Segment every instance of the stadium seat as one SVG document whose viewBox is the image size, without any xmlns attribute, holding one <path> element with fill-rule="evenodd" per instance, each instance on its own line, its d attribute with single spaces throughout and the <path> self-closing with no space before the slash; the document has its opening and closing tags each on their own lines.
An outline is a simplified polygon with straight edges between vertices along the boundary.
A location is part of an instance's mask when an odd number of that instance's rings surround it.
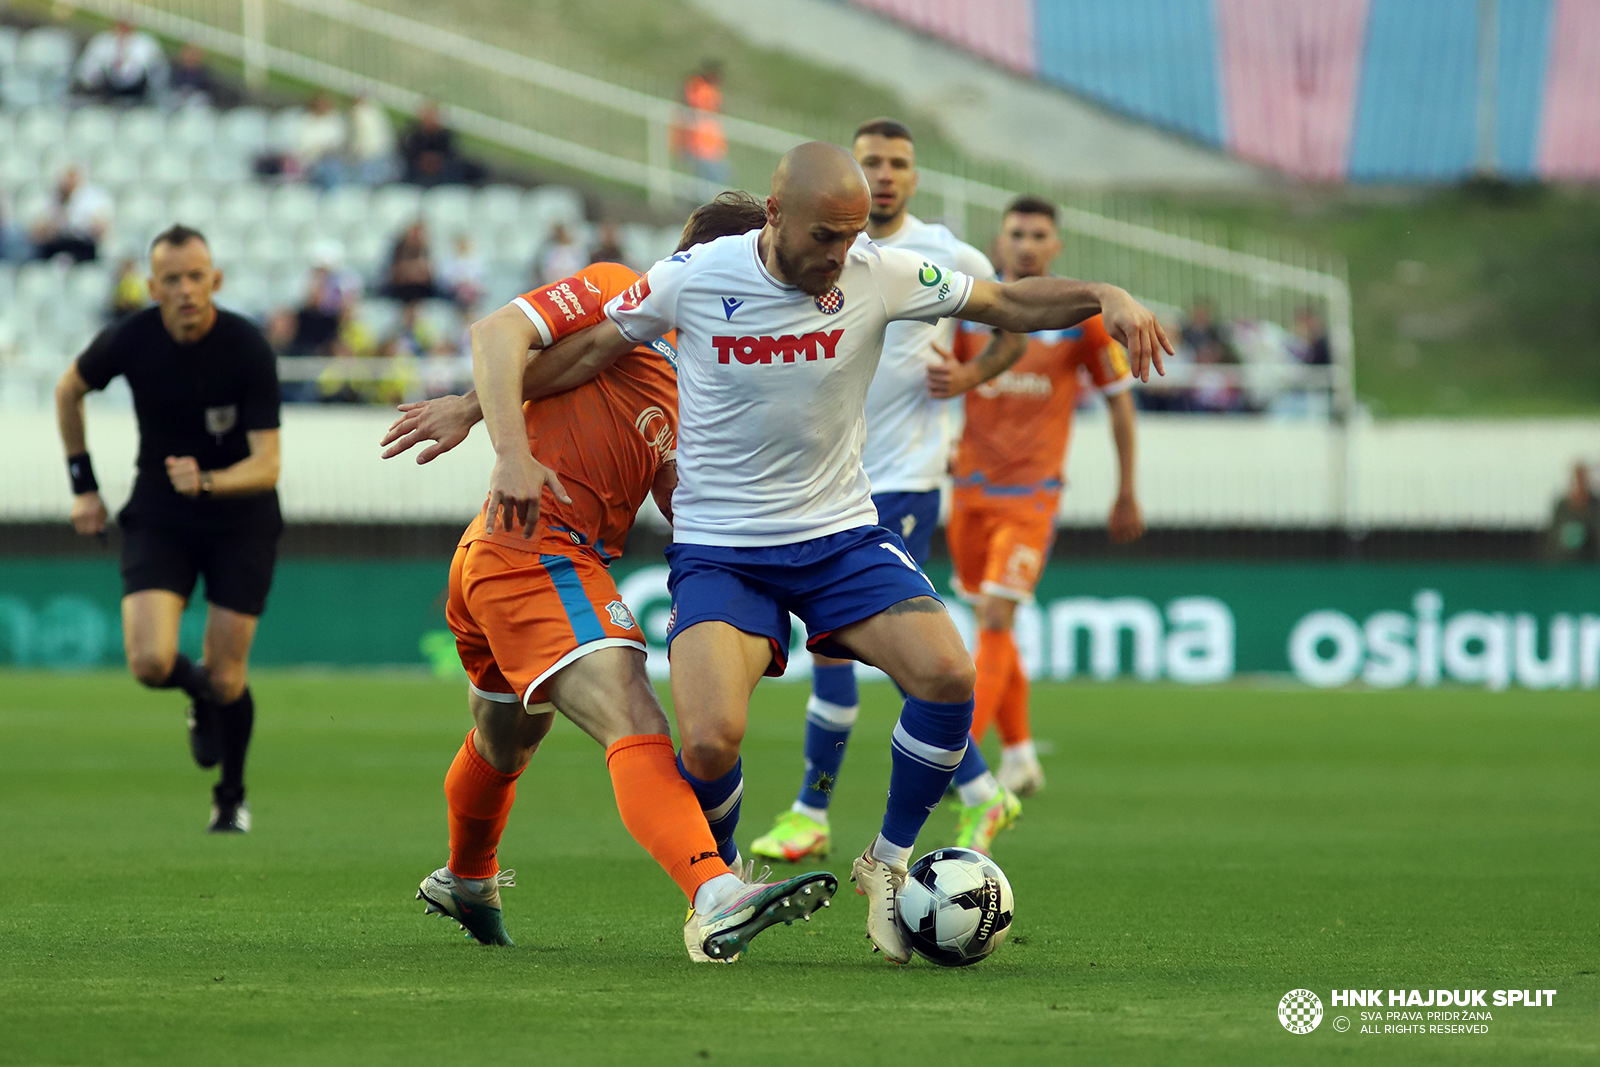
<svg viewBox="0 0 1600 1067">
<path fill-rule="evenodd" d="M 216 185 L 226 186 L 249 181 L 252 177 L 252 161 L 243 154 L 218 147 L 196 151 L 196 175 Z"/>
<path fill-rule="evenodd" d="M 469 229 L 473 197 L 473 191 L 464 186 L 446 185 L 426 190 L 421 199 L 422 214 L 429 227 L 434 244 L 440 247 L 446 247 L 456 234 Z"/>
<path fill-rule="evenodd" d="M 218 303 L 260 321 L 272 308 L 267 277 L 257 270 L 241 267 L 234 269 L 224 266 L 225 278 L 223 287 L 217 298 Z"/>
<path fill-rule="evenodd" d="M 13 307 L 16 272 L 16 266 L 7 262 L 0 262 L 0 313 Z"/>
<path fill-rule="evenodd" d="M 65 148 L 75 158 L 87 158 L 103 145 L 111 144 L 117 137 L 117 113 L 110 108 L 99 106 L 83 106 L 71 112 L 66 121 Z"/>
<path fill-rule="evenodd" d="M 100 309 L 108 305 L 112 284 L 112 271 L 106 264 L 99 262 L 90 262 L 76 265 L 68 271 L 65 286 L 66 301 L 76 306 Z"/>
<path fill-rule="evenodd" d="M 315 221 L 319 210 L 319 195 L 313 187 L 302 184 L 286 184 L 276 188 L 270 193 L 268 217 L 273 225 L 284 228 L 296 228 Z"/>
<path fill-rule="evenodd" d="M 146 150 L 143 159 L 143 181 L 177 187 L 191 184 L 195 179 L 192 154 L 185 146 L 166 144 Z"/>
<path fill-rule="evenodd" d="M 64 146 L 65 138 L 66 114 L 61 108 L 44 106 L 26 108 L 16 119 L 16 134 L 18 147 L 39 150 L 52 147 L 59 149 Z"/>
<path fill-rule="evenodd" d="M 260 154 L 267 146 L 268 113 L 264 109 L 253 107 L 238 107 L 224 113 L 219 117 L 217 132 L 219 144 L 227 144 L 250 156 Z"/>
<path fill-rule="evenodd" d="M 25 183 L 40 180 L 42 176 L 40 166 L 42 160 L 39 152 L 18 150 L 0 152 L 0 187 L 12 190 Z M 9 145 L 17 143 L 14 126 L 10 129 L 0 127 L 0 142 Z"/>
<path fill-rule="evenodd" d="M 218 219 L 243 229 L 266 220 L 269 214 L 269 190 L 263 185 L 246 182 L 227 187 L 223 194 L 217 215 Z"/>
<path fill-rule="evenodd" d="M 421 204 L 421 191 L 414 186 L 394 184 L 380 187 L 373 191 L 371 201 L 371 223 L 374 228 L 386 234 L 393 235 L 419 215 Z"/>
<path fill-rule="evenodd" d="M 169 143 L 184 146 L 191 149 L 212 148 L 216 140 L 216 113 L 208 106 L 190 105 L 181 108 L 172 113 L 167 122 L 167 139 Z"/>
<path fill-rule="evenodd" d="M 320 224 L 332 231 L 342 232 L 351 227 L 367 225 L 370 207 L 370 195 L 367 189 L 358 185 L 344 185 L 325 193 L 321 199 L 317 217 Z"/>
<path fill-rule="evenodd" d="M 203 230 L 207 229 L 214 220 L 217 210 L 217 199 L 209 189 L 181 189 L 169 201 L 169 209 L 174 221 Z"/>
<path fill-rule="evenodd" d="M 0 77 L 4 76 L 5 70 L 16 64 L 20 32 L 13 27 L 0 25 Z"/>
<path fill-rule="evenodd" d="M 17 273 L 15 288 L 15 297 L 19 305 L 26 307 L 60 303 L 65 297 L 66 271 L 53 263 L 33 261 L 21 265 Z"/>
<path fill-rule="evenodd" d="M 51 100 L 39 76 L 14 66 L 0 71 L 0 107 L 11 109 L 22 109 L 43 105 Z"/>
<path fill-rule="evenodd" d="M 299 130 L 305 119 L 305 109 L 295 107 L 280 109 L 269 116 L 267 123 L 267 147 L 277 151 L 288 151 L 293 148 L 297 139 Z"/>
<path fill-rule="evenodd" d="M 218 218 L 214 218 L 203 230 L 210 246 L 213 261 L 215 265 L 226 268 L 243 260 L 247 249 L 245 233 L 244 229 Z"/>
<path fill-rule="evenodd" d="M 344 240 L 346 264 L 367 279 L 374 279 L 383 267 L 391 250 L 393 239 L 387 232 L 380 231 L 370 225 L 356 224 L 345 231 Z"/>
<path fill-rule="evenodd" d="M 396 301 L 379 297 L 373 297 L 362 302 L 359 314 L 360 321 L 369 329 L 374 337 L 381 340 L 396 328 L 400 315 L 400 304 Z"/>
<path fill-rule="evenodd" d="M 152 188 L 135 185 L 124 189 L 117 201 L 115 228 L 120 235 L 137 237 L 147 233 L 152 235 L 171 224 L 171 215 L 164 195 Z"/>
<path fill-rule="evenodd" d="M 260 223 L 247 230 L 245 245 L 247 256 L 253 260 L 281 264 L 293 262 L 298 264 L 303 258 L 294 241 L 293 232 L 274 221 Z"/>
<path fill-rule="evenodd" d="M 108 187 L 125 187 L 143 180 L 143 156 L 145 151 L 115 138 L 101 145 L 89 160 L 88 172 L 96 184 Z"/>
<path fill-rule="evenodd" d="M 563 186 L 547 185 L 528 191 L 523 198 L 521 221 L 524 228 L 531 228 L 537 232 L 541 243 L 552 224 L 558 222 L 573 225 L 583 223 L 585 213 L 582 198 L 575 190 Z"/>
<path fill-rule="evenodd" d="M 308 271 L 304 265 L 291 266 L 278 266 L 267 275 L 268 287 L 268 296 L 271 308 L 296 307 L 305 296 Z"/>
<path fill-rule="evenodd" d="M 158 108 L 141 106 L 125 110 L 118 121 L 115 135 L 116 143 L 125 148 L 141 151 L 164 143 L 166 136 L 166 119 Z"/>
<path fill-rule="evenodd" d="M 524 191 L 520 187 L 508 185 L 489 185 L 478 191 L 472 203 L 472 216 L 476 229 L 508 227 L 519 225 Z"/>
<path fill-rule="evenodd" d="M 17 65 L 42 70 L 70 70 L 77 51 L 76 39 L 70 31 L 54 27 L 39 27 L 23 33 L 19 39 L 16 55 Z"/>
</svg>

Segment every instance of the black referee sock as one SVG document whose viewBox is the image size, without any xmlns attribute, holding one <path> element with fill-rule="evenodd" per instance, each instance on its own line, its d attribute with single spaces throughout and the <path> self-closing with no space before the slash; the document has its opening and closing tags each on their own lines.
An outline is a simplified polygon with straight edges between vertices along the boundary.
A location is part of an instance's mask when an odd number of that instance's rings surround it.
<svg viewBox="0 0 1600 1067">
<path fill-rule="evenodd" d="M 220 806 L 238 805 L 244 798 L 244 768 L 254 720 L 254 704 L 251 692 L 247 687 L 237 700 L 229 704 L 214 706 L 222 743 L 221 778 L 214 790 L 214 798 Z"/>
<path fill-rule="evenodd" d="M 194 701 L 209 701 L 211 697 L 211 689 L 208 676 L 205 669 L 180 652 L 175 657 L 172 668 L 166 680 L 153 687 L 163 689 L 180 688 Z"/>
</svg>

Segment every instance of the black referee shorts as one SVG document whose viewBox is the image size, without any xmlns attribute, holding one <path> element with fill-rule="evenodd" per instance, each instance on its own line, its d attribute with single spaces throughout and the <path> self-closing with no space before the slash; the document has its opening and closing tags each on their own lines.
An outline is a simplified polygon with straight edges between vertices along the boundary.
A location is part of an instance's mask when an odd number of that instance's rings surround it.
<svg viewBox="0 0 1600 1067">
<path fill-rule="evenodd" d="M 124 527 L 121 569 L 125 595 L 152 589 L 169 590 L 188 600 L 199 576 L 204 575 L 207 602 L 247 615 L 260 616 L 264 610 L 273 575 L 277 553 L 278 535 L 247 531 L 209 532 L 140 523 Z"/>
</svg>

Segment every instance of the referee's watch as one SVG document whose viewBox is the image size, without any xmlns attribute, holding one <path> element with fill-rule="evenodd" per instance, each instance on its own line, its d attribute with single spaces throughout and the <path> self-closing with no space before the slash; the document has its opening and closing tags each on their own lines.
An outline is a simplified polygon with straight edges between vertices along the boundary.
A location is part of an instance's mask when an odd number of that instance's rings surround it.
<svg viewBox="0 0 1600 1067">
<path fill-rule="evenodd" d="M 208 497 L 212 494 L 213 488 L 213 481 L 212 472 L 208 471 L 201 471 L 199 475 L 199 495 L 203 497 Z"/>
</svg>

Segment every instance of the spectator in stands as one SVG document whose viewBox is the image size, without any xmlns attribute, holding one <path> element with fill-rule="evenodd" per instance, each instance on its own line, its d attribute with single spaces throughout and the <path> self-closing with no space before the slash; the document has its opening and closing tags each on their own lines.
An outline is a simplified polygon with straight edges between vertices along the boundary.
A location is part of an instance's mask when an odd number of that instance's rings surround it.
<svg viewBox="0 0 1600 1067">
<path fill-rule="evenodd" d="M 590 262 L 587 252 L 571 234 L 565 224 L 558 222 L 553 225 L 546 241 L 536 253 L 534 267 L 534 280 L 537 285 L 547 284 L 576 273 Z"/>
<path fill-rule="evenodd" d="M 383 295 L 405 303 L 411 303 L 441 295 L 436 279 L 428 236 L 424 223 L 418 219 L 404 230 L 392 248 L 381 291 Z"/>
<path fill-rule="evenodd" d="M 58 182 L 48 212 L 33 227 L 31 237 L 36 259 L 50 259 L 63 254 L 78 263 L 97 259 L 99 244 L 112 221 L 112 200 L 102 189 L 87 182 L 80 168 L 69 164 Z"/>
<path fill-rule="evenodd" d="M 454 302 L 464 315 L 469 314 L 483 298 L 485 291 L 485 266 L 482 259 L 476 252 L 472 238 L 464 232 L 455 236 L 452 254 L 441 269 L 439 277 L 440 289 L 446 297 Z"/>
<path fill-rule="evenodd" d="M 674 133 L 678 153 L 700 178 L 726 186 L 730 179 L 727 142 L 721 119 L 722 94 L 721 90 L 722 64 L 714 59 L 706 59 L 696 72 L 686 79 L 683 89 L 684 112 Z"/>
<path fill-rule="evenodd" d="M 1578 462 L 1574 467 L 1567 492 L 1556 502 L 1545 540 L 1545 554 L 1548 559 L 1561 562 L 1600 561 L 1600 497 L 1595 494 L 1588 466 Z"/>
<path fill-rule="evenodd" d="M 395 180 L 399 172 L 395 131 L 386 111 L 365 96 L 358 96 L 352 104 L 349 113 L 349 135 L 348 150 L 350 173 L 354 180 L 367 185 L 377 185 Z"/>
<path fill-rule="evenodd" d="M 108 318 L 114 321 L 146 307 L 150 304 L 146 275 L 134 257 L 124 257 L 118 265 L 107 308 Z"/>
<path fill-rule="evenodd" d="M 1228 374 L 1206 369 L 1222 365 L 1237 365 L 1239 360 L 1223 327 L 1215 322 L 1211 302 L 1197 298 L 1184 322 L 1181 333 L 1181 344 L 1191 351 L 1196 368 L 1195 380 L 1190 399 L 1191 409 L 1200 411 L 1227 412 L 1242 410 L 1243 400 L 1241 391 Z"/>
<path fill-rule="evenodd" d="M 438 103 L 426 100 L 419 109 L 416 120 L 401 141 L 401 152 L 404 162 L 404 180 L 409 183 L 429 187 L 444 184 L 469 183 L 481 180 L 483 171 L 481 167 L 456 152 L 454 131 L 443 124 Z"/>
<path fill-rule="evenodd" d="M 181 48 L 172 66 L 169 83 L 169 100 L 176 106 L 194 105 L 203 106 L 210 105 L 214 100 L 217 90 L 216 82 L 204 61 L 204 55 L 198 44 L 190 41 Z"/>
<path fill-rule="evenodd" d="M 319 92 L 313 97 L 307 114 L 297 133 L 294 148 L 295 159 L 299 170 L 309 181 L 323 189 L 334 188 L 344 179 L 343 157 L 348 134 L 345 118 L 334 106 L 328 94 Z"/>
<path fill-rule="evenodd" d="M 125 21 L 119 21 L 112 30 L 105 31 L 92 38 L 79 58 L 77 81 L 81 91 L 105 100 L 131 104 L 158 101 L 166 90 L 168 73 L 167 61 L 157 41 Z"/>
<path fill-rule="evenodd" d="M 1302 364 L 1317 366 L 1331 365 L 1331 350 L 1326 326 L 1311 308 L 1302 306 L 1295 312 L 1295 339 L 1291 346 L 1295 358 Z"/>
<path fill-rule="evenodd" d="M 600 224 L 595 241 L 589 252 L 589 263 L 605 262 L 626 263 L 625 256 L 615 224 L 607 222 Z"/>
</svg>

